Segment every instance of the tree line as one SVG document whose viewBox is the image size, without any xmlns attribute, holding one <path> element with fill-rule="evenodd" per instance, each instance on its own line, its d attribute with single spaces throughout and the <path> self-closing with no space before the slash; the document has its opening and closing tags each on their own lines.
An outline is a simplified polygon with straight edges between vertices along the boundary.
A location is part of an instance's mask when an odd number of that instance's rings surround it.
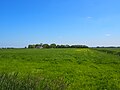
<svg viewBox="0 0 120 90">
<path fill-rule="evenodd" d="M 28 48 L 88 48 L 88 46 L 84 45 L 58 45 L 54 43 L 52 44 L 41 44 L 43 43 L 39 44 L 28 45 Z"/>
<path fill-rule="evenodd" d="M 98 46 L 95 48 L 120 48 L 120 46 L 116 47 L 117 46 L 107 46 L 109 47 L 102 46 Z"/>
</svg>

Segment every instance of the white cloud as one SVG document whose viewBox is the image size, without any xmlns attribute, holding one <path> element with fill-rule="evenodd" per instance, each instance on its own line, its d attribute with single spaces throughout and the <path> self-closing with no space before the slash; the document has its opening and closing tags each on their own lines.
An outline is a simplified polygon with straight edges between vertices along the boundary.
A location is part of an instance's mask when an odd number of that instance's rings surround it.
<svg viewBox="0 0 120 90">
<path fill-rule="evenodd" d="M 86 17 L 89 19 L 94 18 L 92 17 L 88 16 L 90 17 Z"/>
<path fill-rule="evenodd" d="M 105 36 L 109 37 L 110 36 L 112 35 L 110 34 L 105 34 Z"/>
</svg>

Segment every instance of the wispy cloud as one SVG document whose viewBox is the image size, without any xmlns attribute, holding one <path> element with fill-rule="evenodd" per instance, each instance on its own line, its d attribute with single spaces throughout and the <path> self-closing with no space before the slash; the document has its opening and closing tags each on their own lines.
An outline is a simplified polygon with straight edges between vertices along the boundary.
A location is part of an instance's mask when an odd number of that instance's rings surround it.
<svg viewBox="0 0 120 90">
<path fill-rule="evenodd" d="M 89 16 L 87 18 L 89 19 L 94 18 Z"/>
<path fill-rule="evenodd" d="M 110 34 L 105 34 L 105 36 L 109 37 L 110 36 L 112 35 Z"/>
</svg>

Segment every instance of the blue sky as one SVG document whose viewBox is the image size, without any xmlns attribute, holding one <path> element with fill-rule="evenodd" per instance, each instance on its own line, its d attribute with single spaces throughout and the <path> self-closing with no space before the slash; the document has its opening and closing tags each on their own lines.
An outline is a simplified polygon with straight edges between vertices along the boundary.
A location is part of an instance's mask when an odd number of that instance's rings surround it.
<svg viewBox="0 0 120 90">
<path fill-rule="evenodd" d="M 23 47 L 28 45 L 29 44 L 44 43 L 71 44 L 84 44 L 90 46 L 120 46 L 120 0 L 0 0 L 0 47 Z"/>
</svg>

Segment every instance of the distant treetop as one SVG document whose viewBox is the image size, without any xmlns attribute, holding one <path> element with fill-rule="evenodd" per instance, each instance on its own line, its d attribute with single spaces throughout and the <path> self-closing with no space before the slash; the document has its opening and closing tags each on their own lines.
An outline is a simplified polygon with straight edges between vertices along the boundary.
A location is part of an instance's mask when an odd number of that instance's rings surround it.
<svg viewBox="0 0 120 90">
<path fill-rule="evenodd" d="M 28 48 L 88 48 L 88 46 L 84 45 L 56 45 L 55 43 L 48 45 L 50 44 L 41 44 L 43 43 L 39 44 L 28 45 Z"/>
</svg>

